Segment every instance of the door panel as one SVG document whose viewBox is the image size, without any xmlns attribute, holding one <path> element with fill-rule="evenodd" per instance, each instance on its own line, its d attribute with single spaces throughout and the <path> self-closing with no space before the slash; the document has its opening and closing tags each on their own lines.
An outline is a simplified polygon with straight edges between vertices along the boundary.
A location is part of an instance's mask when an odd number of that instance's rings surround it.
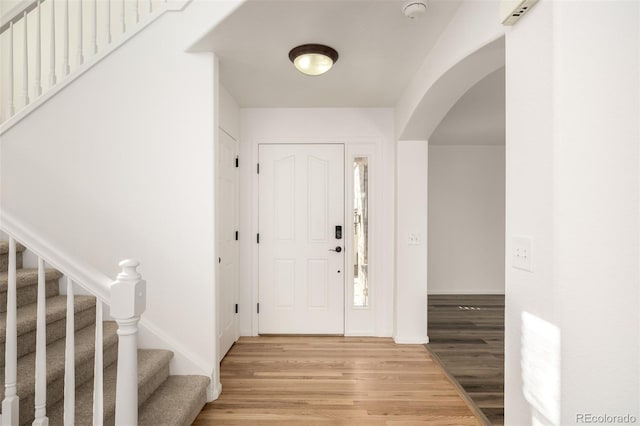
<svg viewBox="0 0 640 426">
<path fill-rule="evenodd" d="M 235 160 L 237 153 L 237 142 L 224 132 L 219 130 L 219 140 L 217 153 L 216 184 L 216 227 L 217 251 L 219 259 L 217 263 L 217 303 L 218 307 L 217 312 L 219 349 L 218 354 L 220 361 L 238 338 L 237 323 L 237 317 L 235 310 L 238 294 L 238 272 L 239 268 L 238 243 L 235 238 L 235 233 L 237 229 L 238 203 L 237 193 L 238 183 L 238 170 L 235 166 Z"/>
<path fill-rule="evenodd" d="M 260 145 L 259 150 L 260 171 L 259 176 L 259 299 L 260 303 L 259 332 L 263 334 L 274 333 L 309 334 L 344 334 L 344 251 L 329 251 L 339 246 L 344 249 L 343 239 L 337 240 L 334 234 L 335 227 L 344 223 L 344 149 L 342 145 L 308 145 L 288 144 L 284 145 Z"/>
</svg>

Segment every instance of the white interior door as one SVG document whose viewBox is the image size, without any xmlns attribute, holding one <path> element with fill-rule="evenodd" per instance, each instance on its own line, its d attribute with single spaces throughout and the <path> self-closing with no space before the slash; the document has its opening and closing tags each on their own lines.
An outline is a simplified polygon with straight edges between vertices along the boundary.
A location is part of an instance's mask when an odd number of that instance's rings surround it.
<svg viewBox="0 0 640 426">
<path fill-rule="evenodd" d="M 238 274 L 239 268 L 238 243 L 236 236 L 238 217 L 238 172 L 236 166 L 237 142 L 226 133 L 220 129 L 217 152 L 216 185 L 216 234 L 218 258 L 217 263 L 217 289 L 218 357 L 220 361 L 236 340 L 238 336 L 236 305 L 238 298 Z"/>
<path fill-rule="evenodd" d="M 334 144 L 289 144 L 285 145 L 259 145 L 259 334 L 344 334 L 344 235 L 338 240 L 335 226 L 341 226 L 344 234 L 344 146 Z"/>
</svg>

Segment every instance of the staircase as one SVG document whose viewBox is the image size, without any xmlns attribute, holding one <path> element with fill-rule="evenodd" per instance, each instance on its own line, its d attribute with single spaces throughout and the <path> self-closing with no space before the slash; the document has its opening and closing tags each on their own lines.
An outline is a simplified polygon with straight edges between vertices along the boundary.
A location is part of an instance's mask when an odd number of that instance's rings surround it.
<svg viewBox="0 0 640 426">
<path fill-rule="evenodd" d="M 172 352 L 163 350 L 138 349 L 138 424 L 155 426 L 190 425 L 206 402 L 206 390 L 210 378 L 202 376 L 170 376 L 169 364 L 173 356 Z M 36 340 L 38 279 L 38 269 L 23 268 L 24 247 L 18 244 L 16 249 L 17 353 L 17 394 L 19 398 L 19 424 L 33 423 L 35 402 Z M 52 426 L 63 424 L 64 410 L 65 360 L 67 328 L 67 296 L 59 293 L 59 281 L 63 275 L 54 269 L 45 269 L 46 317 L 46 413 Z M 78 295 L 73 298 L 75 354 L 75 425 L 93 425 L 94 397 L 94 362 L 96 323 L 96 298 L 92 296 Z M 103 418 L 106 425 L 115 425 L 116 385 L 118 346 L 117 323 L 105 320 L 102 325 L 103 345 Z M 7 241 L 0 241 L 0 350 L 5 354 L 9 245 Z M 5 383 L 5 357 L 0 358 L 0 383 Z M 3 385 L 0 389 L 0 398 L 4 399 L 5 389 Z"/>
</svg>

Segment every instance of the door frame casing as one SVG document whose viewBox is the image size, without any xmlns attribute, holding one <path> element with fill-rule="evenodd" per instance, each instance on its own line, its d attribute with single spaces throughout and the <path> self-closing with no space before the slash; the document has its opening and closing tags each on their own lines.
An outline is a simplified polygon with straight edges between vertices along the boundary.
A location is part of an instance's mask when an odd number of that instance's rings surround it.
<svg viewBox="0 0 640 426">
<path fill-rule="evenodd" d="M 259 328 L 259 316 L 257 309 L 259 290 L 259 248 L 256 242 L 256 236 L 259 231 L 259 207 L 258 198 L 259 178 L 256 168 L 259 157 L 259 146 L 275 144 L 281 145 L 292 144 L 300 145 L 319 144 L 340 144 L 344 146 L 345 159 L 344 164 L 345 177 L 344 182 L 344 202 L 345 210 L 344 214 L 345 256 L 344 313 L 344 336 L 375 336 L 382 335 L 378 331 L 385 320 L 381 309 L 376 309 L 376 300 L 378 295 L 376 279 L 379 275 L 380 265 L 378 253 L 378 249 L 380 242 L 377 233 L 381 217 L 376 213 L 380 211 L 379 207 L 376 203 L 375 186 L 380 172 L 376 167 L 381 140 L 374 138 L 325 138 L 321 139 L 305 138 L 292 138 L 269 139 L 265 138 L 251 142 L 251 162 L 249 166 L 251 170 L 251 229 L 250 236 L 253 240 L 251 260 L 251 336 L 257 336 Z M 369 253 L 374 266 L 370 272 L 370 306 L 366 308 L 353 308 L 351 302 L 353 295 L 353 287 L 348 284 L 353 282 L 353 269 L 346 264 L 353 254 L 352 221 L 347 213 L 352 204 L 353 182 L 351 165 L 354 156 L 369 156 L 371 166 L 369 174 L 370 184 L 374 189 L 372 196 L 369 200 L 370 205 L 369 210 L 376 219 L 370 223 Z"/>
</svg>

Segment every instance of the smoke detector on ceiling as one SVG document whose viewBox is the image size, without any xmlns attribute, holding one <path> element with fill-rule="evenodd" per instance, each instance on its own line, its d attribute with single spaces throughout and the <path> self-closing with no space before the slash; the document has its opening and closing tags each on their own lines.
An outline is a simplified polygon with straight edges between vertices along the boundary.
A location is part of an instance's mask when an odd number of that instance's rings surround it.
<svg viewBox="0 0 640 426">
<path fill-rule="evenodd" d="M 427 5 L 426 0 L 409 0 L 403 5 L 402 10 L 405 16 L 411 19 L 416 19 L 420 17 L 426 13 Z"/>
</svg>

